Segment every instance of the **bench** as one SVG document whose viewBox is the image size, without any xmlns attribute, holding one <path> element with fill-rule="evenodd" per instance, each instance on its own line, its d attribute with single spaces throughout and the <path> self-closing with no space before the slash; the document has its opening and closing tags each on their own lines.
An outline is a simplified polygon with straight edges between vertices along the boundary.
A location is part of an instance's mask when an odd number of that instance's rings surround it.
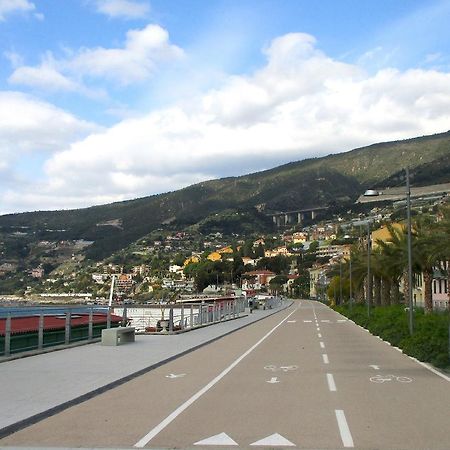
<svg viewBox="0 0 450 450">
<path fill-rule="evenodd" d="M 102 330 L 102 337 L 101 344 L 105 346 L 116 346 L 123 343 L 130 342 L 135 342 L 135 327 L 118 327 L 116 328 L 110 328 Z"/>
</svg>

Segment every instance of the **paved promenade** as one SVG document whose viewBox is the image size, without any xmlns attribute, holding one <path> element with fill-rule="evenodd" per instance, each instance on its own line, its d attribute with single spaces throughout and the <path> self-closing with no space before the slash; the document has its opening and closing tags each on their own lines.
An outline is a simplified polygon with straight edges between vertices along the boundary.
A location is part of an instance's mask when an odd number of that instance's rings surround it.
<svg viewBox="0 0 450 450">
<path fill-rule="evenodd" d="M 228 334 L 224 328 L 223 337 L 104 392 L 0 439 L 0 447 L 19 449 L 34 448 L 134 449 L 138 448 L 167 449 L 205 449 L 217 448 L 258 449 L 296 448 L 306 450 L 356 448 L 362 450 L 448 450 L 450 441 L 449 413 L 450 409 L 450 377 L 412 359 L 324 305 L 314 301 L 300 300 L 284 310 Z M 126 347 L 111 349 L 114 363 L 104 358 L 97 361 L 94 353 L 89 357 L 96 363 L 97 377 L 104 377 L 101 364 L 117 369 L 115 359 L 125 358 L 123 350 L 141 345 L 140 357 L 129 361 L 139 361 L 148 350 L 148 365 L 153 351 L 150 344 L 135 344 Z M 253 316 L 234 322 L 243 324 L 267 314 L 261 311 Z M 77 365 L 86 365 L 87 357 L 62 371 L 66 374 Z M 197 333 L 213 332 L 218 325 Z M 104 351 L 102 347 L 93 345 L 86 348 Z M 10 392 L 11 401 L 15 404 L 14 393 Z M 80 372 L 89 373 L 88 367 Z"/>
<path fill-rule="evenodd" d="M 48 414 L 49 410 L 56 412 L 133 378 L 174 358 L 275 313 L 288 306 L 292 302 L 286 302 L 279 308 L 271 310 L 257 310 L 247 316 L 176 335 L 137 335 L 135 343 L 114 347 L 106 347 L 97 343 L 0 363 L 0 437 L 15 428 Z"/>
</svg>

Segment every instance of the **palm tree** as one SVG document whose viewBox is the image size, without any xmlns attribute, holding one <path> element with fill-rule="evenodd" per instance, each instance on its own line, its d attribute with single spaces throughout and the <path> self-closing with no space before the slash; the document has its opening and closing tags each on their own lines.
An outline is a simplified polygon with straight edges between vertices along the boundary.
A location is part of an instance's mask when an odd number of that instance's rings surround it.
<svg viewBox="0 0 450 450">
<path fill-rule="evenodd" d="M 409 289 L 407 271 L 407 257 L 408 253 L 407 242 L 407 235 L 403 229 L 396 228 L 391 225 L 387 225 L 390 234 L 390 238 L 386 242 L 379 240 L 377 242 L 383 256 L 383 261 L 382 263 L 386 281 L 386 286 L 390 285 L 390 301 L 385 301 L 385 303 L 398 303 L 400 298 L 399 289 L 400 280 L 403 278 L 404 282 L 404 291 L 405 303 L 408 304 L 408 295 Z"/>
</svg>

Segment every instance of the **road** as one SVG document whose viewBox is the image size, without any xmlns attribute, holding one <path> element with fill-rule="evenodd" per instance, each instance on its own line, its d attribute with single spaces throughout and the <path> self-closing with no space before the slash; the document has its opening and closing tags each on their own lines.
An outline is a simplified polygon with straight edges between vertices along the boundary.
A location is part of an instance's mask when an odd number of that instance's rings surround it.
<svg viewBox="0 0 450 450">
<path fill-rule="evenodd" d="M 340 448 L 381 449 L 450 449 L 450 379 L 437 375 L 320 303 L 302 300 L 289 308 L 175 360 L 129 382 L 0 440 L 0 446 L 138 448 L 208 448 L 212 447 L 333 449 Z"/>
</svg>

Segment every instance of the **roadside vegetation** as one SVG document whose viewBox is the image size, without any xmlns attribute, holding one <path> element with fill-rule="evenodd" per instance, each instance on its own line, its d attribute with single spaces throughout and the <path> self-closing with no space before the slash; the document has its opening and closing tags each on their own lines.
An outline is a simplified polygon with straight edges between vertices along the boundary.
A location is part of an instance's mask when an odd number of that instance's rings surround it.
<svg viewBox="0 0 450 450">
<path fill-rule="evenodd" d="M 425 314 L 423 310 L 415 310 L 414 315 L 414 334 L 410 336 L 408 325 L 408 314 L 403 305 L 394 305 L 373 309 L 368 318 L 367 309 L 364 305 L 355 305 L 350 309 L 350 305 L 334 306 L 335 310 L 371 332 L 399 348 L 405 353 L 416 358 L 421 361 L 430 363 L 439 368 L 450 370 L 449 327 L 449 316 L 447 312 L 435 312 L 431 314 Z"/>
<path fill-rule="evenodd" d="M 440 208 L 437 214 L 417 216 L 412 225 L 412 263 L 414 287 L 421 285 L 424 298 L 424 308 L 414 308 L 414 334 L 410 335 L 408 325 L 408 309 L 409 289 L 413 287 L 408 286 L 408 260 L 407 233 L 404 226 L 394 227 L 388 224 L 390 238 L 385 241 L 373 242 L 370 258 L 371 276 L 368 280 L 368 262 L 367 241 L 354 246 L 351 252 L 351 273 L 350 271 L 350 258 L 333 267 L 334 274 L 327 292 L 333 307 L 339 312 L 383 339 L 400 348 L 407 354 L 425 362 L 429 362 L 436 367 L 450 369 L 450 347 L 449 334 L 450 320 L 449 311 L 440 310 L 433 305 L 433 279 L 439 278 L 448 285 L 450 281 L 450 206 Z M 368 312 L 368 298 L 370 298 L 370 316 Z M 350 306 L 350 290 L 353 301 Z"/>
</svg>

